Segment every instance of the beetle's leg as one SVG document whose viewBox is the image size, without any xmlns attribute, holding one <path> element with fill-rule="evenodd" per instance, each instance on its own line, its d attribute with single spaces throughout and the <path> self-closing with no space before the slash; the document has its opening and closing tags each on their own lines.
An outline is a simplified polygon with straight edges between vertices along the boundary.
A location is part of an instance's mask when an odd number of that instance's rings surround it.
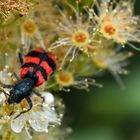
<svg viewBox="0 0 140 140">
<path fill-rule="evenodd" d="M 33 48 L 33 45 L 31 43 L 29 50 L 30 52 Z"/>
<path fill-rule="evenodd" d="M 13 75 L 18 81 L 20 78 L 14 71 Z"/>
<path fill-rule="evenodd" d="M 13 115 L 14 111 L 14 105 L 13 103 L 11 114 L 10 112 L 10 116 Z"/>
<path fill-rule="evenodd" d="M 4 93 L 6 96 L 6 97 L 10 95 L 2 89 L 0 89 L 0 93 Z"/>
<path fill-rule="evenodd" d="M 42 103 L 46 102 L 45 101 L 45 98 L 39 93 L 33 90 L 33 93 L 42 99 Z"/>
<path fill-rule="evenodd" d="M 29 109 L 26 110 L 22 112 L 13 119 L 15 119 L 19 117 L 21 115 L 25 113 L 26 113 L 32 109 L 33 105 L 31 100 L 29 96 L 28 98 L 26 98 L 27 101 L 29 105 Z"/>
<path fill-rule="evenodd" d="M 5 84 L 4 83 L 3 88 L 13 89 L 11 88 L 15 87 L 13 85 Z"/>
<path fill-rule="evenodd" d="M 23 63 L 23 57 L 22 53 L 19 52 L 18 55 L 21 66 Z"/>
<path fill-rule="evenodd" d="M 9 94 L 2 89 L 0 89 L 0 93 L 4 93 L 6 100 L 7 102 L 9 95 Z"/>
</svg>

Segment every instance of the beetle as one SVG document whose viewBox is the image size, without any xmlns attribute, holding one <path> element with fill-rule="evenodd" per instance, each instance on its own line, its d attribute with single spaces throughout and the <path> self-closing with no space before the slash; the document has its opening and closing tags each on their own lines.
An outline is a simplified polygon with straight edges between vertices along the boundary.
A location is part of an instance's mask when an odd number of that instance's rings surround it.
<svg viewBox="0 0 140 140">
<path fill-rule="evenodd" d="M 7 92 L 3 91 L 7 96 L 8 94 L 8 99 L 7 100 L 8 104 L 20 103 L 23 99 L 26 99 L 29 105 L 29 109 L 26 110 L 22 112 L 20 112 L 20 114 L 16 116 L 16 118 L 20 116 L 22 114 L 27 112 L 31 110 L 33 105 L 31 100 L 30 97 L 32 93 L 33 93 L 42 98 L 42 99 L 44 103 L 44 97 L 40 94 L 35 91 L 34 90 L 35 87 L 38 87 L 44 83 L 55 70 L 56 68 L 56 60 L 54 56 L 49 53 L 48 53 L 41 49 L 34 49 L 34 50 L 29 52 L 25 57 L 24 60 L 21 53 L 19 53 L 19 59 L 21 64 L 20 77 L 20 78 L 16 76 L 18 79 L 17 83 L 14 85 L 4 85 L 4 88 L 9 88 L 10 90 L 9 94 L 5 93 Z"/>
</svg>

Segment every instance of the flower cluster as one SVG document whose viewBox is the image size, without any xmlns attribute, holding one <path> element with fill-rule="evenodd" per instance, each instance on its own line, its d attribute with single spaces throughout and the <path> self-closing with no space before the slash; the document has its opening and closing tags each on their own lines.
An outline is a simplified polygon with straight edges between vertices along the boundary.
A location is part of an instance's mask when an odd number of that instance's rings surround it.
<svg viewBox="0 0 140 140">
<path fill-rule="evenodd" d="M 102 0 L 100 1 L 96 1 L 95 4 L 96 9 L 97 7 L 98 13 L 95 12 L 93 8 L 88 8 L 89 13 L 91 20 L 93 24 L 100 33 L 107 39 L 113 40 L 115 42 L 123 46 L 124 48 L 126 44 L 127 44 L 132 47 L 138 49 L 138 48 L 134 46 L 131 42 L 140 42 L 140 30 L 139 26 L 140 18 L 139 16 L 135 16 L 133 15 L 134 7 L 134 1 L 132 0 L 123 1 L 123 0 L 116 1 L 108 0 Z"/>
<path fill-rule="evenodd" d="M 0 20 L 3 25 L 3 23 L 6 24 L 6 22 L 11 22 L 17 18 L 19 16 L 23 16 L 28 14 L 30 9 L 30 7 L 31 9 L 33 5 L 33 1 L 29 0 L 1 0 L 0 3 L 0 14 L 1 20 Z"/>
<path fill-rule="evenodd" d="M 133 52 L 128 51 L 124 46 L 130 46 L 136 50 L 140 50 L 134 43 L 140 43 L 140 20 L 139 16 L 134 16 L 134 0 L 100 0 L 85 2 L 84 0 L 80 0 L 75 2 L 64 0 L 50 0 L 49 2 L 46 0 L 1 0 L 0 3 L 0 81 L 0 136 L 5 140 L 27 139 L 44 140 L 48 139 L 55 140 L 64 139 L 64 135 L 69 133 L 71 129 L 61 127 L 64 110 L 63 102 L 54 93 L 69 92 L 71 87 L 84 90 L 89 91 L 91 86 L 103 87 L 102 84 L 96 83 L 95 77 L 101 76 L 107 71 L 111 73 L 121 87 L 125 87 L 120 77 L 121 74 L 128 74 L 126 67 L 129 64 L 127 59 L 133 56 Z M 17 103 L 9 103 L 9 96 L 13 87 L 19 83 L 22 79 L 19 75 L 21 68 L 18 57 L 21 59 L 21 54 L 25 57 L 28 53 L 37 48 L 43 49 L 46 52 L 51 53 L 57 60 L 56 64 L 57 66 L 54 74 L 47 79 L 41 86 L 35 88 L 30 94 L 30 101 L 24 99 Z M 36 69 L 33 73 L 37 73 L 41 62 L 37 64 L 38 58 L 31 58 L 27 60 L 35 63 Z M 47 71 L 51 71 L 49 66 L 45 64 L 43 74 Z M 29 68 L 30 73 L 33 68 L 33 63 Z M 30 107 L 29 102 L 31 102 L 32 107 L 29 111 Z M 35 57 L 34 54 L 31 56 Z M 41 57 L 40 59 L 45 59 Z"/>
</svg>

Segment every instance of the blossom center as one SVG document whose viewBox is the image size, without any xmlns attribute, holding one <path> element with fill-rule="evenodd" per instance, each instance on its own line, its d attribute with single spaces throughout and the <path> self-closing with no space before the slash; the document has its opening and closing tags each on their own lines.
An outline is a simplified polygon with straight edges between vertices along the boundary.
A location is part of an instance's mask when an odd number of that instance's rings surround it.
<svg viewBox="0 0 140 140">
<path fill-rule="evenodd" d="M 86 53 L 89 55 L 93 55 L 96 49 L 96 48 L 94 45 L 90 45 L 90 44 L 86 46 L 85 54 Z"/>
<path fill-rule="evenodd" d="M 67 71 L 62 71 L 57 73 L 55 78 L 56 78 L 57 83 L 63 86 L 71 86 L 69 85 L 73 84 L 74 79 L 72 73 L 71 73 Z"/>
<path fill-rule="evenodd" d="M 4 113 L 4 114 L 9 116 L 13 111 L 13 107 L 11 105 L 5 104 L 7 105 L 2 106 L 2 113 Z"/>
<path fill-rule="evenodd" d="M 79 47 L 83 46 L 87 44 L 89 39 L 89 34 L 85 31 L 78 31 L 74 33 L 72 37 L 72 40 L 75 45 Z"/>
<path fill-rule="evenodd" d="M 34 21 L 32 20 L 29 20 L 25 21 L 22 25 L 22 29 L 24 33 L 30 36 L 31 36 L 37 31 L 37 27 Z"/>
<path fill-rule="evenodd" d="M 105 32 L 109 34 L 109 35 L 113 35 L 115 33 L 116 29 L 112 26 L 110 25 L 106 25 L 104 28 Z"/>
<path fill-rule="evenodd" d="M 110 38 L 109 39 L 114 37 L 115 34 L 116 36 L 116 30 L 117 32 L 116 26 L 112 23 L 110 22 L 106 22 L 102 24 L 104 25 L 101 26 L 101 31 L 106 38 Z"/>
</svg>

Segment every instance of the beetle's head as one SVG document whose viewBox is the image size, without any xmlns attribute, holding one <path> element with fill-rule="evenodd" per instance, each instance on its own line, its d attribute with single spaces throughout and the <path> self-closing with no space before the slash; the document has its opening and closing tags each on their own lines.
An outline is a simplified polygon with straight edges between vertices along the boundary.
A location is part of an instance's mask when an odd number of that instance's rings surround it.
<svg viewBox="0 0 140 140">
<path fill-rule="evenodd" d="M 21 100 L 21 95 L 20 97 L 21 93 L 19 90 L 14 90 L 13 88 L 10 92 L 10 94 L 8 100 L 9 105 L 10 104 L 15 103 L 19 103 Z"/>
</svg>

